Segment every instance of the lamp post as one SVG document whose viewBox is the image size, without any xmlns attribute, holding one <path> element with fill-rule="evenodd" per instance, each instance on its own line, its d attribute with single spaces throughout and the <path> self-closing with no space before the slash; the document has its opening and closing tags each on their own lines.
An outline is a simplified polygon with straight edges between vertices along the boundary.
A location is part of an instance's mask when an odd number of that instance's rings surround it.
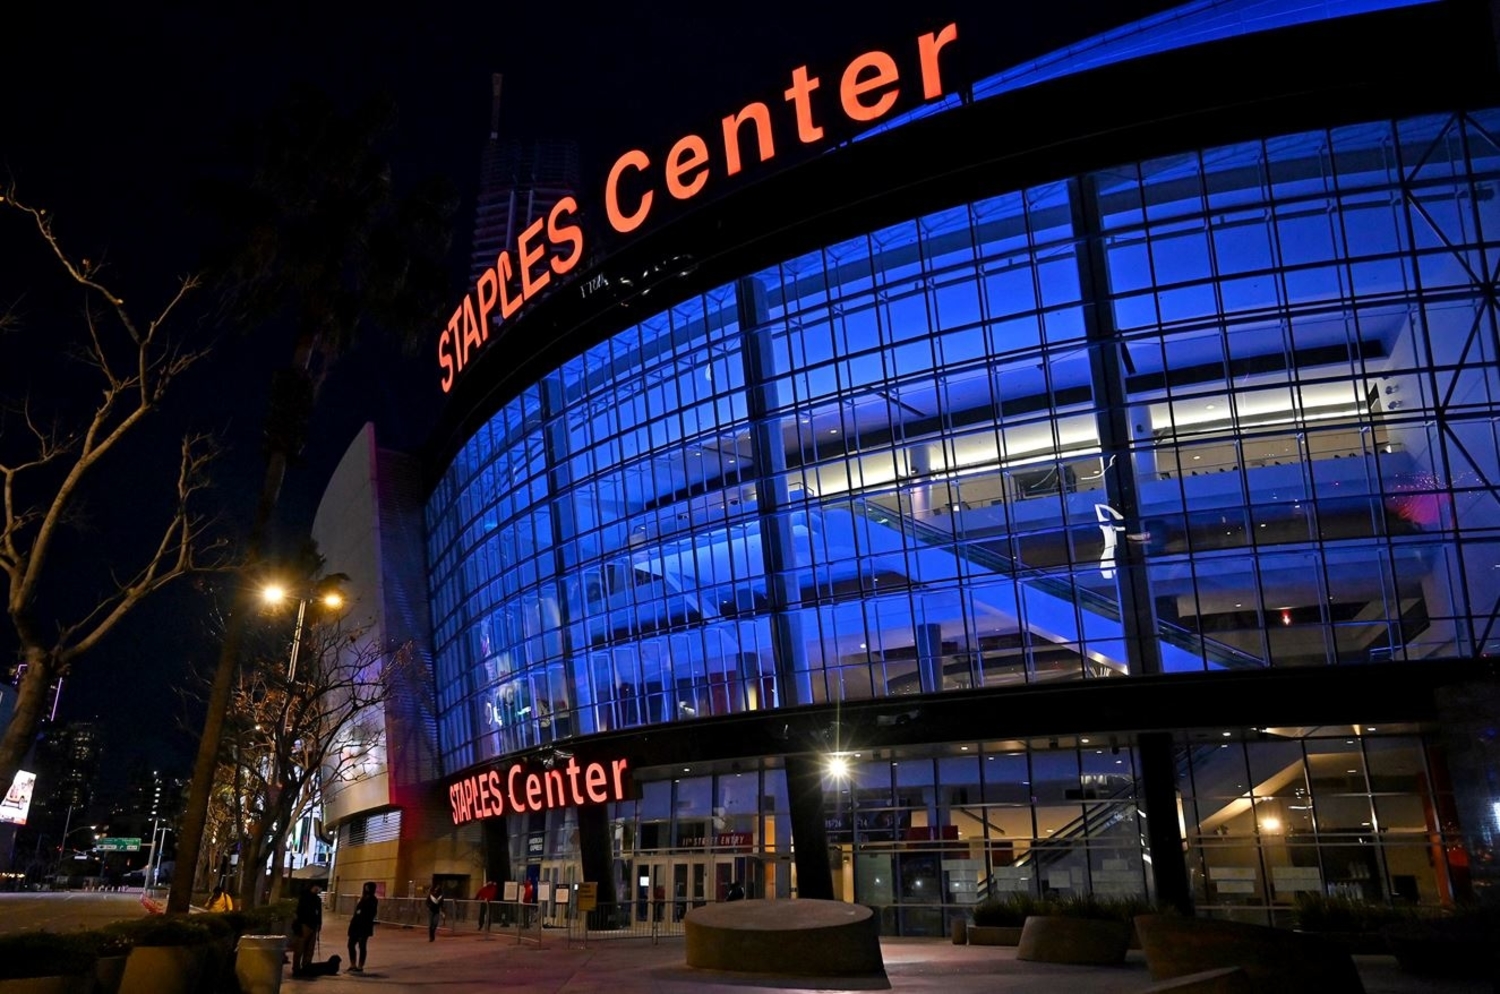
<svg viewBox="0 0 1500 994">
<path fill-rule="evenodd" d="M 332 611 L 343 606 L 343 598 L 336 586 L 349 578 L 344 574 L 332 574 L 299 597 L 288 671 L 288 684 L 295 680 L 308 603 L 315 601 Z M 290 595 L 286 588 L 276 583 L 262 588 L 262 598 L 267 604 L 276 605 L 285 601 Z"/>
<path fill-rule="evenodd" d="M 292 716 L 291 697 L 295 683 L 308 605 L 315 602 L 331 612 L 344 606 L 344 599 L 339 587 L 349 579 L 346 574 L 336 573 L 327 576 L 311 585 L 298 596 L 298 606 L 288 667 L 287 686 L 287 704 L 283 729 L 287 736 L 292 736 Z M 290 826 L 282 826 L 274 848 L 273 861 L 274 868 L 273 895 L 279 894 L 282 876 L 285 872 L 285 856 Z M 263 600 L 269 604 L 278 604 L 286 600 L 289 595 L 284 587 L 272 584 L 262 589 Z"/>
</svg>

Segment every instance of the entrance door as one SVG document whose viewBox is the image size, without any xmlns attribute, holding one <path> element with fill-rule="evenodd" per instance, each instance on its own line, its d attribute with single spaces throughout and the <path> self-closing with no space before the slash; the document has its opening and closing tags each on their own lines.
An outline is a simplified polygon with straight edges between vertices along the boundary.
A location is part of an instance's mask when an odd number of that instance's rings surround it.
<svg viewBox="0 0 1500 994">
<path fill-rule="evenodd" d="M 580 864 L 572 860 L 544 860 L 541 865 L 539 883 L 549 884 L 546 888 L 538 887 L 538 912 L 547 926 L 565 927 L 570 904 L 559 901 L 558 890 L 569 888 L 581 878 Z M 548 900 L 544 903 L 540 897 L 544 889 L 548 895 Z"/>
<path fill-rule="evenodd" d="M 673 887 L 671 861 L 665 857 L 641 858 L 634 861 L 632 877 L 633 895 L 631 920 L 637 924 L 664 923 L 670 920 L 668 908 L 669 897 Z"/>
<path fill-rule="evenodd" d="M 664 926 L 679 926 L 688 911 L 706 904 L 725 901 L 732 882 L 739 881 L 749 897 L 773 897 L 779 895 L 766 893 L 767 875 L 755 856 L 726 855 L 672 855 L 638 858 L 633 865 L 633 884 L 632 921 L 639 923 L 655 922 Z"/>
</svg>

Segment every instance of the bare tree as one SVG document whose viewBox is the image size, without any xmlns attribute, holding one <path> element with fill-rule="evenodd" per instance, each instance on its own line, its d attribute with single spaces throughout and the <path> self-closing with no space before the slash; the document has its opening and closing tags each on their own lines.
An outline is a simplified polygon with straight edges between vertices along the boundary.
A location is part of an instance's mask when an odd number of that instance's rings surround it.
<svg viewBox="0 0 1500 994">
<path fill-rule="evenodd" d="M 277 655 L 242 668 L 232 699 L 209 817 L 205 849 L 212 862 L 231 846 L 238 846 L 241 866 L 250 876 L 241 887 L 241 900 L 249 907 L 261 901 L 261 871 L 271 853 L 277 856 L 271 896 L 280 892 L 281 853 L 293 826 L 323 793 L 378 775 L 385 767 L 378 753 L 384 725 L 384 706 L 401 682 L 401 671 L 412 664 L 408 647 L 384 647 L 369 639 L 367 630 L 335 624 L 310 626 L 303 638 L 296 674 L 289 673 L 289 658 Z"/>
<path fill-rule="evenodd" d="M 16 707 L 0 741 L 0 784 L 9 784 L 34 740 L 45 709 L 49 689 L 149 597 L 180 578 L 219 567 L 217 544 L 207 538 L 207 519 L 196 510 L 216 446 L 211 436 L 191 433 L 181 436 L 174 480 L 142 480 L 140 466 L 121 458 L 125 442 L 136 439 L 175 382 L 206 355 L 206 350 L 189 348 L 169 326 L 198 283 L 194 277 L 181 278 L 165 302 L 141 319 L 101 279 L 101 265 L 65 252 L 48 212 L 16 200 L 14 188 L 0 193 L 0 214 L 18 217 L 34 229 L 41 252 L 56 262 L 63 280 L 82 296 L 82 308 L 75 334 L 45 330 L 58 343 L 76 342 L 76 358 L 97 390 L 84 408 L 44 413 L 36 396 L 8 398 L 0 432 L 0 574 L 7 626 L 15 637 L 22 671 Z M 111 484 L 122 489 L 137 490 L 159 484 L 172 492 L 164 507 L 139 506 L 136 535 L 149 537 L 132 560 L 110 563 L 110 581 L 65 618 L 46 592 L 70 585 L 78 596 L 78 563 L 59 547 L 70 526 L 78 524 L 85 487 Z M 18 323 L 11 310 L 0 321 L 16 334 Z"/>
</svg>

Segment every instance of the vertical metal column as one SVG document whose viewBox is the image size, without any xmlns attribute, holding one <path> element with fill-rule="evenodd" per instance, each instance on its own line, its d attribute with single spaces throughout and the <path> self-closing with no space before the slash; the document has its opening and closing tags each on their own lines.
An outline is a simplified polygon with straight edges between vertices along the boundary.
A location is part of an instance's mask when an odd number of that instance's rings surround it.
<svg viewBox="0 0 1500 994">
<path fill-rule="evenodd" d="M 547 469 L 549 515 L 552 541 L 553 589 L 560 624 L 558 642 L 571 688 L 572 699 L 564 703 L 573 708 L 579 705 L 578 687 L 587 685 L 588 666 L 577 659 L 572 642 L 572 617 L 567 592 L 568 582 L 566 544 L 576 537 L 578 527 L 574 498 L 571 494 L 571 445 L 565 414 L 565 399 L 560 373 L 544 377 L 540 384 L 544 455 Z M 572 724 L 577 731 L 591 731 L 592 723 L 579 714 Z M 554 715 L 551 728 L 554 734 L 560 719 Z M 555 711 L 557 702 L 547 701 L 548 711 Z M 539 716 L 540 710 L 533 706 L 533 717 Z M 538 725 L 539 741 L 542 731 Z"/>
<path fill-rule="evenodd" d="M 1069 197 L 1078 249 L 1076 256 L 1083 302 L 1083 314 L 1091 371 L 1091 383 L 1107 504 L 1123 518 L 1126 531 L 1139 527 L 1141 517 L 1131 445 L 1132 436 L 1126 379 L 1129 361 L 1113 320 L 1096 185 L 1092 176 L 1069 180 Z M 1132 675 L 1152 675 L 1162 673 L 1160 649 L 1156 637 L 1155 616 L 1142 548 L 1122 535 L 1116 546 L 1116 572 L 1127 661 Z"/>
<path fill-rule="evenodd" d="M 790 707 L 813 702 L 800 614 L 801 591 L 798 585 L 790 519 L 791 497 L 786 478 L 786 456 L 783 440 L 772 414 L 778 406 L 775 383 L 777 368 L 763 285 L 751 277 L 738 280 L 736 291 L 748 409 L 756 475 L 758 520 L 769 602 L 778 707 Z M 821 757 L 804 754 L 785 756 L 793 844 L 799 898 L 832 899 L 833 891 L 824 812 Z"/>
<path fill-rule="evenodd" d="M 612 909 L 618 900 L 615 888 L 613 836 L 607 805 L 585 805 L 576 809 L 579 837 L 580 860 L 583 880 L 597 883 L 597 904 L 600 909 Z"/>
<path fill-rule="evenodd" d="M 1192 896 L 1186 864 L 1178 810 L 1177 785 L 1177 768 L 1173 738 L 1171 732 L 1148 732 L 1138 736 L 1137 745 L 1142 785 L 1141 801 L 1145 816 L 1146 838 L 1152 857 L 1151 867 L 1156 901 L 1189 916 L 1193 914 Z"/>
<path fill-rule="evenodd" d="M 1098 188 L 1093 175 L 1069 180 L 1069 194 L 1090 363 L 1093 396 L 1108 505 L 1123 518 L 1123 532 L 1138 530 L 1141 517 L 1134 460 L 1131 449 L 1132 429 L 1126 378 L 1130 364 L 1125 344 L 1119 340 L 1111 306 Z M 1157 732 L 1140 735 L 1138 742 L 1143 803 L 1156 899 L 1190 913 L 1192 907 L 1177 811 L 1177 773 L 1171 733 Z M 1132 676 L 1161 674 L 1163 668 L 1144 550 L 1122 534 L 1116 546 L 1116 573 L 1126 657 Z"/>
<path fill-rule="evenodd" d="M 785 756 L 785 764 L 792 830 L 794 863 L 797 873 L 797 897 L 804 899 L 833 899 L 832 870 L 829 855 L 822 784 L 823 772 L 820 757 L 807 754 Z"/>
<path fill-rule="evenodd" d="M 807 669 L 805 640 L 801 630 L 800 599 L 789 512 L 791 503 L 786 474 L 786 454 L 779 429 L 771 417 L 778 404 L 774 389 L 777 369 L 763 286 L 752 277 L 738 280 L 736 293 L 746 393 L 756 479 L 758 521 L 770 614 L 778 706 L 786 707 L 812 703 L 811 679 Z"/>
</svg>

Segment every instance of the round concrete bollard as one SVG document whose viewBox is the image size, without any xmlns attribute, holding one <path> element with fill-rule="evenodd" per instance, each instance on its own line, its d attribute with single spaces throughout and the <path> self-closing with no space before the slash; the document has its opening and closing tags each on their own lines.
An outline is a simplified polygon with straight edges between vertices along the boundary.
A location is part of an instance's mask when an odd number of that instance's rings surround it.
<svg viewBox="0 0 1500 994">
<path fill-rule="evenodd" d="M 283 964 L 287 941 L 285 935 L 244 935 L 239 940 L 235 961 L 235 974 L 240 990 L 246 994 L 279 994 L 283 972 Z"/>
</svg>

